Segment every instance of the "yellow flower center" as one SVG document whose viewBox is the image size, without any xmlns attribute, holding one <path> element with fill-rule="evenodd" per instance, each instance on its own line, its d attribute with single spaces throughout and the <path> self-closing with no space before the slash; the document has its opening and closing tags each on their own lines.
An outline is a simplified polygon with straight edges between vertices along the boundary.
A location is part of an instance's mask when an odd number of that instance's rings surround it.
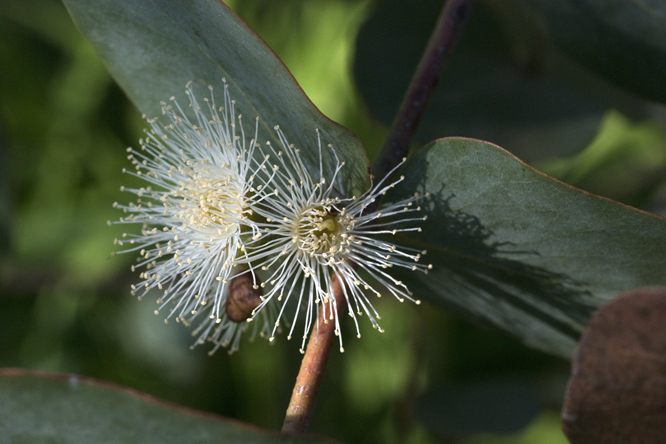
<svg viewBox="0 0 666 444">
<path fill-rule="evenodd" d="M 233 171 L 228 168 L 223 167 L 212 170 L 208 168 L 194 169 L 190 172 L 190 176 L 173 195 L 182 199 L 178 216 L 186 221 L 185 223 L 193 227 L 201 229 L 215 229 L 219 235 L 232 232 L 238 229 L 238 220 L 243 216 L 244 203 L 242 190 Z"/>
<path fill-rule="evenodd" d="M 297 242 L 299 247 L 311 256 L 318 255 L 322 255 L 325 257 L 340 250 L 342 246 L 348 244 L 348 237 L 346 233 L 350 219 L 346 216 L 340 214 L 332 208 L 316 207 L 305 209 L 294 225 L 293 234 L 294 241 Z"/>
</svg>

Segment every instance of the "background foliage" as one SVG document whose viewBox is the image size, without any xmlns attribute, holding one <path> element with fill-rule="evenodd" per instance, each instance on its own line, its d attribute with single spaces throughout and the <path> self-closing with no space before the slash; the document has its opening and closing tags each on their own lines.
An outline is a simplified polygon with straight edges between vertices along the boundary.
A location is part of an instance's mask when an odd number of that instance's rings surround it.
<svg viewBox="0 0 666 444">
<path fill-rule="evenodd" d="M 0 3 L 0 338 L 0 367 L 23 367 L 86 375 L 122 384 L 186 406 L 218 413 L 270 428 L 279 428 L 299 364 L 298 344 L 277 340 L 275 344 L 243 342 L 239 353 L 230 357 L 221 351 L 210 359 L 202 348 L 190 352 L 190 332 L 178 325 L 165 325 L 148 300 L 139 303 L 129 296 L 131 257 L 109 257 L 118 230 L 105 222 L 118 217 L 110 203 L 123 199 L 118 186 L 130 184 L 120 170 L 127 165 L 124 148 L 137 143 L 143 123 L 60 3 L 54 0 L 8 1 Z M 347 340 L 344 355 L 332 354 L 311 430 L 347 442 L 429 443 L 449 440 L 466 443 L 564 443 L 557 414 L 569 363 L 527 349 L 500 333 L 478 327 L 426 304 L 418 307 L 383 299 L 378 304 L 386 334 L 380 335 L 362 323 L 363 340 Z M 379 7 L 371 1 L 246 0 L 228 3 L 275 50 L 322 113 L 357 133 L 372 160 L 383 140 L 385 128 L 369 97 L 359 94 L 364 63 L 357 61 L 358 88 L 352 76 L 357 33 Z M 661 111 L 642 103 L 639 115 L 607 103 L 594 106 L 594 120 L 587 111 L 565 125 L 588 128 L 579 146 L 586 149 L 563 158 L 549 151 L 533 157 L 538 168 L 577 186 L 651 211 L 664 213 L 666 153 Z M 403 89 L 390 78 L 375 76 L 378 89 L 399 96 Z M 549 137 L 553 129 L 539 121 L 525 130 L 532 137 Z M 492 91 L 506 93 L 504 84 L 483 83 Z M 454 127 L 438 135 L 472 135 Z M 442 2 L 422 2 L 436 11 Z M 522 65 L 505 60 L 518 74 Z M 431 27 L 423 23 L 425 36 Z"/>
</svg>

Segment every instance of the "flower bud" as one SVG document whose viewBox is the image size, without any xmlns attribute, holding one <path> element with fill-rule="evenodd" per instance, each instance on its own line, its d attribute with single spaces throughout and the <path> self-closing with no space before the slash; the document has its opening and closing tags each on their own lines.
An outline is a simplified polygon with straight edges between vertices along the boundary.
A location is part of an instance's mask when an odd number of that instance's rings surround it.
<svg viewBox="0 0 666 444">
<path fill-rule="evenodd" d="M 254 309 L 261 304 L 262 291 L 258 277 L 254 278 L 258 281 L 255 283 L 250 273 L 244 273 L 235 276 L 230 280 L 226 304 L 226 313 L 229 319 L 234 322 L 239 323 L 244 321 L 251 317 Z"/>
</svg>

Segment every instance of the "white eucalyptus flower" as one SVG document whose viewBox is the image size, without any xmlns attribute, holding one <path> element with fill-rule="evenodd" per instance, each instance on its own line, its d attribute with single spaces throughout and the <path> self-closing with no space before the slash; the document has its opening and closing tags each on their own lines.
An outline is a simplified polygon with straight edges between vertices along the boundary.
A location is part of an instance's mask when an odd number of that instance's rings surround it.
<svg viewBox="0 0 666 444">
<path fill-rule="evenodd" d="M 159 292 L 157 314 L 165 311 L 167 323 L 170 318 L 187 325 L 197 322 L 195 346 L 208 340 L 215 344 L 211 353 L 221 346 L 237 349 L 242 333 L 257 316 L 262 319 L 253 330 L 273 340 L 288 304 L 295 307 L 288 338 L 292 336 L 300 310 L 306 311 L 303 343 L 322 309 L 328 322 L 332 319 L 343 352 L 339 316 L 336 309 L 333 279 L 338 280 L 360 338 L 357 316 L 366 314 L 376 329 L 380 318 L 366 292 L 381 296 L 383 290 L 402 301 L 408 299 L 417 303 L 406 285 L 392 276 L 389 269 L 394 266 L 425 272 L 432 267 L 418 262 L 425 252 L 394 245 L 385 239 L 400 232 L 421 230 L 413 224 L 426 218 L 413 214 L 421 209 L 413 204 L 421 198 L 418 194 L 377 211 L 368 208 L 404 177 L 389 185 L 381 181 L 360 196 L 345 197 L 337 184 L 345 162 L 339 161 L 332 146 L 328 145 L 335 164 L 328 182 L 324 174 L 321 142 L 318 132 L 319 171 L 310 171 L 297 149 L 288 143 L 279 127 L 275 127 L 282 149 L 277 151 L 267 141 L 265 148 L 257 144 L 258 124 L 251 140 L 247 143 L 240 116 L 234 115 L 234 104 L 225 85 L 224 106 L 217 108 L 212 91 L 202 110 L 188 82 L 187 91 L 195 121 L 191 121 L 172 96 L 169 104 L 162 102 L 162 111 L 171 123 L 165 126 L 156 119 L 147 120 L 151 126 L 138 151 L 128 147 L 128 157 L 136 167 L 132 173 L 150 184 L 137 189 L 123 188 L 137 196 L 136 203 L 115 206 L 127 213 L 118 223 L 141 224 L 141 234 L 125 234 L 116 243 L 127 248 L 122 253 L 139 251 L 140 256 L 132 270 L 139 269 L 141 281 L 131 289 L 140 299 L 153 290 Z"/>
<path fill-rule="evenodd" d="M 399 232 L 421 231 L 413 224 L 426 218 L 413 214 L 421 210 L 414 203 L 421 198 L 418 194 L 375 211 L 367 208 L 405 177 L 387 185 L 383 179 L 360 196 L 345 197 L 336 186 L 345 163 L 339 161 L 333 147 L 328 145 L 336 164 L 332 177 L 324 178 L 321 141 L 317 130 L 319 149 L 319 171 L 313 174 L 302 160 L 299 149 L 289 144 L 279 127 L 275 127 L 282 146 L 279 150 L 272 147 L 268 141 L 265 149 L 257 146 L 272 163 L 271 176 L 266 172 L 257 176 L 264 185 L 264 190 L 272 190 L 271 197 L 253 203 L 254 220 L 265 235 L 263 242 L 252 249 L 251 269 L 268 273 L 263 285 L 255 282 L 255 288 L 263 286 L 264 300 L 254 311 L 252 315 L 260 313 L 276 299 L 282 303 L 270 336 L 272 341 L 288 304 L 295 307 L 296 313 L 286 323 L 291 324 L 288 339 L 292 335 L 300 311 L 305 310 L 305 325 L 302 352 L 309 332 L 320 311 L 324 310 L 325 319 L 335 321 L 335 333 L 340 337 L 340 348 L 343 352 L 340 330 L 340 313 L 336 312 L 333 277 L 341 282 L 343 295 L 347 300 L 348 313 L 354 320 L 359 338 L 360 333 L 356 316 L 367 315 L 374 327 L 382 331 L 377 321 L 379 317 L 366 292 L 380 296 L 382 291 L 391 294 L 401 301 L 407 299 L 419 304 L 405 284 L 391 275 L 390 268 L 399 267 L 426 272 L 433 266 L 419 262 L 425 252 L 395 245 L 387 239 Z"/>
<path fill-rule="evenodd" d="M 225 84 L 223 107 L 217 108 L 212 92 L 202 109 L 194 96 L 190 81 L 186 91 L 195 120 L 191 122 L 172 96 L 170 104 L 162 102 L 162 112 L 172 122 L 164 127 L 156 118 L 148 121 L 152 128 L 140 142 L 141 150 L 128 149 L 130 159 L 137 170 L 130 173 L 146 181 L 147 185 L 138 189 L 122 188 L 137 195 L 136 203 L 115 206 L 127 213 L 119 222 L 141 224 L 141 234 L 124 234 L 117 244 L 130 247 L 121 252 L 139 251 L 140 256 L 132 270 L 141 269 L 141 282 L 132 286 L 132 293 L 141 298 L 151 290 L 159 292 L 157 302 L 160 306 L 154 313 L 165 312 L 167 321 L 171 318 L 186 325 L 199 323 L 193 334 L 197 338 L 195 345 L 210 339 L 215 345 L 211 353 L 221 346 L 231 345 L 231 351 L 237 349 L 241 334 L 249 326 L 242 315 L 234 317 L 229 310 L 228 295 L 232 280 L 252 271 L 248 265 L 253 258 L 244 248 L 257 240 L 257 228 L 251 219 L 253 205 L 257 205 L 266 196 L 253 187 L 253 170 L 263 170 L 267 161 L 257 162 L 253 157 L 258 124 L 255 128 L 255 138 L 247 143 L 240 117 L 234 114 L 235 101 L 231 100 Z M 260 333 L 270 333 L 273 324 L 270 307 L 262 312 L 264 322 Z M 246 318 L 255 306 L 261 302 L 260 294 L 254 294 L 256 301 L 247 312 Z M 240 284 L 240 297 L 252 297 Z"/>
</svg>

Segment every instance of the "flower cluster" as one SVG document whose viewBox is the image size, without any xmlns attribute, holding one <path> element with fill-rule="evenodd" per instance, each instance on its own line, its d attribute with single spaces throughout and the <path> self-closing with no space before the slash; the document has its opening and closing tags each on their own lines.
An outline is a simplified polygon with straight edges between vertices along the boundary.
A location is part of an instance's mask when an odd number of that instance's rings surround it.
<svg viewBox="0 0 666 444">
<path fill-rule="evenodd" d="M 140 142 L 140 150 L 128 149 L 128 157 L 136 169 L 129 173 L 140 177 L 150 185 L 136 189 L 122 188 L 138 196 L 136 202 L 125 205 L 113 204 L 128 214 L 118 222 L 141 224 L 140 234 L 125 234 L 115 242 L 126 247 L 122 252 L 138 251 L 140 256 L 132 269 L 139 269 L 141 282 L 132 286 L 132 293 L 141 298 L 151 291 L 159 291 L 157 314 L 167 310 L 165 322 L 172 318 L 187 325 L 197 323 L 195 345 L 208 340 L 214 343 L 211 353 L 221 346 L 237 349 L 241 335 L 254 321 L 253 336 L 258 332 L 272 341 L 282 322 L 290 326 L 288 338 L 292 336 L 300 312 L 305 311 L 302 352 L 308 334 L 322 310 L 326 320 L 334 320 L 342 351 L 341 320 L 334 300 L 343 296 L 360 338 L 357 316 L 367 315 L 374 327 L 382 331 L 367 292 L 380 296 L 382 289 L 402 301 L 408 299 L 418 303 L 403 283 L 392 276 L 387 269 L 395 266 L 426 272 L 431 266 L 419 262 L 424 252 L 397 246 L 384 239 L 399 232 L 421 230 L 413 224 L 426 218 L 418 215 L 417 195 L 373 212 L 367 208 L 404 178 L 389 184 L 381 181 L 359 196 L 346 197 L 336 186 L 338 174 L 344 167 L 331 144 L 326 147 L 336 161 L 333 177 L 324 178 L 322 145 L 318 130 L 319 171 L 312 172 L 301 157 L 300 150 L 289 144 L 283 132 L 275 126 L 280 148 L 258 141 L 258 118 L 254 128 L 254 137 L 248 142 L 243 128 L 241 115 L 235 115 L 235 101 L 231 100 L 225 83 L 223 106 L 217 107 L 212 91 L 202 108 L 188 83 L 186 91 L 195 120 L 191 121 L 172 96 L 169 104 L 162 102 L 162 111 L 170 123 L 164 126 L 157 119 L 147 120 L 152 128 Z M 342 295 L 334 293 L 333 280 L 339 280 Z M 283 320 L 287 306 L 294 310 L 293 318 Z"/>
</svg>

